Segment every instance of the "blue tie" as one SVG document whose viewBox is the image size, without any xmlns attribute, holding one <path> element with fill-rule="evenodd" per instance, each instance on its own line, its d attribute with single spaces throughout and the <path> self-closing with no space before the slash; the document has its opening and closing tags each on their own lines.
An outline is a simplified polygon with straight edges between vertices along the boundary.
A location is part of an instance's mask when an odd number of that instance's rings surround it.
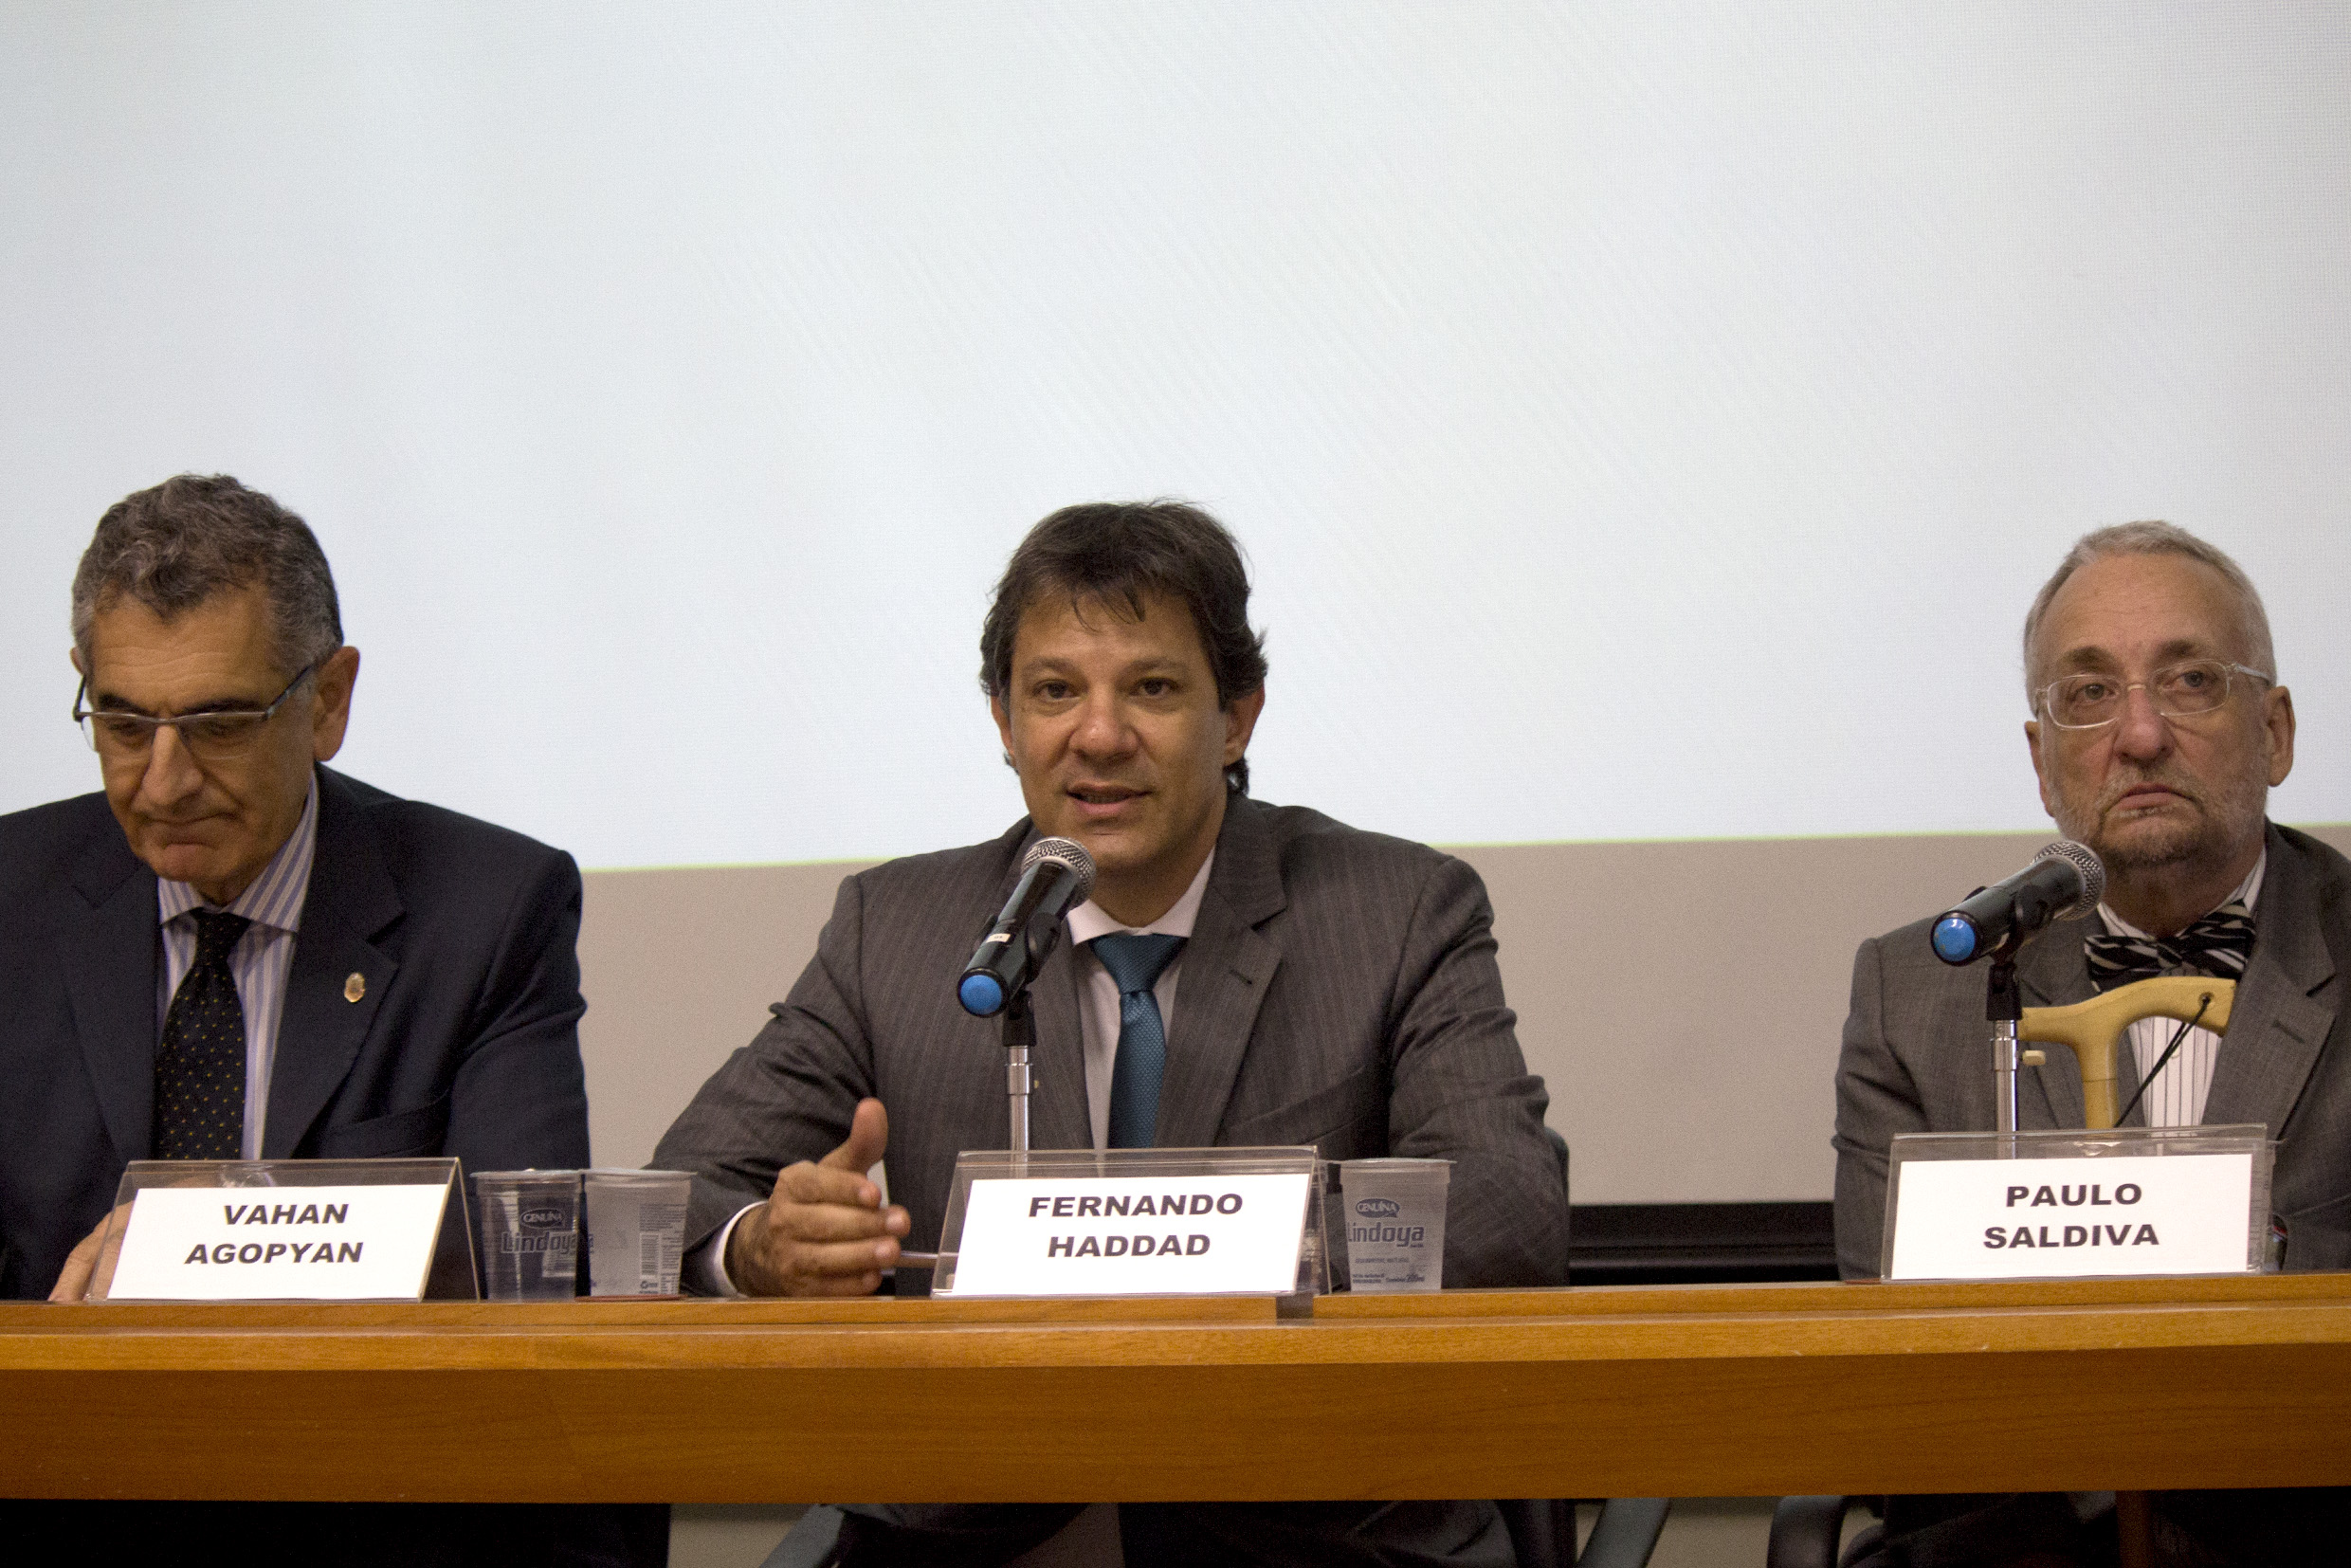
<svg viewBox="0 0 2351 1568">
<path fill-rule="evenodd" d="M 1155 1143 L 1159 1096 L 1166 1057 L 1165 1030 L 1153 987 L 1186 941 L 1183 937 L 1165 934 L 1121 934 L 1095 938 L 1089 945 L 1121 992 L 1121 1028 L 1112 1083 L 1108 1144 L 1115 1148 L 1149 1148 Z"/>
</svg>

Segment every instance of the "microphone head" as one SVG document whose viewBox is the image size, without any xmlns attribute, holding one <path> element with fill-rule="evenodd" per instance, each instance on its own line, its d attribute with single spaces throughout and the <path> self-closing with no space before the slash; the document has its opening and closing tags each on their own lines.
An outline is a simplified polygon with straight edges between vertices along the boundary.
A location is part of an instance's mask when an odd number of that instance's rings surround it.
<svg viewBox="0 0 2351 1568">
<path fill-rule="evenodd" d="M 1077 879 L 1077 889 L 1071 901 L 1072 907 L 1089 897 L 1096 879 L 1095 863 L 1087 850 L 1076 841 L 1061 837 L 1045 837 L 1036 841 L 1024 855 L 1019 867 L 1024 873 L 1041 862 L 1050 860 L 1066 865 L 1073 870 Z"/>
<path fill-rule="evenodd" d="M 2103 897 L 2105 880 L 2103 865 L 2093 850 L 2076 841 L 2065 840 L 2048 845 L 2034 856 L 2034 861 L 2060 860 L 2078 871 L 2081 881 L 2081 891 L 2072 903 L 2054 912 L 2053 919 L 2070 920 L 2084 917 L 2095 910 Z"/>
</svg>

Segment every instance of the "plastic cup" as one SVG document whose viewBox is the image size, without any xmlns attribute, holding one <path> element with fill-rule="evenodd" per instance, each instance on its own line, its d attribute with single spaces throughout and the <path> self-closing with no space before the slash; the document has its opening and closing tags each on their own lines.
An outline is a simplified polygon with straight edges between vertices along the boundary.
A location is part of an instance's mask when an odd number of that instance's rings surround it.
<svg viewBox="0 0 2351 1568">
<path fill-rule="evenodd" d="M 675 1296 L 678 1292 L 691 1176 L 685 1172 L 598 1169 L 583 1173 L 592 1296 Z"/>
<path fill-rule="evenodd" d="M 494 1301 L 567 1299 L 575 1295 L 579 1227 L 580 1172 L 574 1171 L 481 1172 L 472 1176 L 480 1218 L 486 1298 Z"/>
<path fill-rule="evenodd" d="M 1340 1174 L 1351 1289 L 1362 1293 L 1387 1293 L 1441 1289 L 1449 1161 L 1441 1159 L 1380 1158 L 1341 1161 Z"/>
</svg>

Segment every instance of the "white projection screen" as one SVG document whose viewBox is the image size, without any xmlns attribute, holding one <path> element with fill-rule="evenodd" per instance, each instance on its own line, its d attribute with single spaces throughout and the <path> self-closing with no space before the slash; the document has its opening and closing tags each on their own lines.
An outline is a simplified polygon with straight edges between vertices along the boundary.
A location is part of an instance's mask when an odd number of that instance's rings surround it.
<svg viewBox="0 0 2351 1568">
<path fill-rule="evenodd" d="M 345 769 L 568 848 L 592 873 L 586 943 L 599 1158 L 633 1159 L 798 968 L 839 868 L 807 868 L 793 915 L 746 975 L 706 933 L 650 911 L 761 901 L 681 869 L 869 860 L 993 836 L 1021 811 L 975 684 L 977 628 L 992 580 L 1025 526 L 1073 500 L 1181 495 L 1222 516 L 1250 552 L 1273 674 L 1252 757 L 1257 794 L 1442 845 L 1582 847 L 1647 884 L 1640 847 L 1886 839 L 2046 831 L 2019 734 L 2021 611 L 2069 539 L 2096 524 L 2163 516 L 2220 542 L 2265 588 L 2304 740 L 2279 819 L 2351 820 L 2351 15 L 2339 7 L 1410 4 L 78 4 L 0 5 L 0 461 L 4 461 L 0 811 L 94 789 L 97 770 L 68 720 L 67 582 L 103 507 L 178 470 L 230 471 L 306 516 L 328 548 L 364 667 Z M 1579 1198 L 1827 1196 L 1828 1079 L 1852 941 L 1934 905 L 1797 899 L 1755 872 L 1691 875 L 1686 898 L 1577 883 L 1598 861 L 1488 858 L 1513 987 L 1574 918 L 1640 903 L 1638 951 L 1688 945 L 1681 1025 L 1644 1031 L 1652 998 L 1604 992 L 1605 1028 L 1522 1011 L 1576 1155 Z M 1781 995 L 1709 984 L 1706 931 L 1799 921 L 1826 959 Z M 678 976 L 728 1003 L 709 1034 L 683 1026 Z M 1636 1179 L 1625 1139 L 1669 1150 Z M 1675 1103 L 1645 1093 L 1669 1059 Z"/>
</svg>

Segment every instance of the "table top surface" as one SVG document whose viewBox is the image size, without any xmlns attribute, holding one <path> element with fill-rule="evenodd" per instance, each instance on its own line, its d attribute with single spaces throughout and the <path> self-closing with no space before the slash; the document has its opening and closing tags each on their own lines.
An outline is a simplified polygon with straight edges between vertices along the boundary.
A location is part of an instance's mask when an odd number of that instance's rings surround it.
<svg viewBox="0 0 2351 1568">
<path fill-rule="evenodd" d="M 2351 1273 L 2167 1279 L 1591 1287 L 1320 1297 L 1310 1318 L 1280 1318 L 1270 1298 L 706 1300 L 590 1299 L 537 1303 L 0 1304 L 0 1369 L 102 1370 L 297 1367 L 322 1354 L 391 1368 L 510 1368 L 521 1349 L 542 1367 L 770 1365 L 805 1359 L 825 1364 L 1194 1364 L 1205 1354 L 1229 1364 L 1506 1358 L 1557 1360 L 1886 1355 L 2150 1347 L 2351 1343 Z"/>
<path fill-rule="evenodd" d="M 231 1496 L 258 1495 L 779 1502 L 1625 1495 L 2351 1484 L 2351 1274 L 2140 1280 L 1628 1287 L 1323 1297 L 1310 1319 L 1282 1318 L 1267 1298 L 954 1302 L 933 1300 L 0 1305 L 0 1398 L 54 1411 L 44 1446 L 0 1454 L 0 1495 Z M 503 1460 L 495 1470 L 466 1458 L 493 1435 Z"/>
<path fill-rule="evenodd" d="M 1555 1290 L 1441 1290 L 1405 1295 L 1322 1295 L 1308 1317 L 1279 1317 L 1273 1298 L 1246 1295 L 1055 1300 L 595 1298 L 536 1303 L 0 1303 L 0 1366 L 200 1366 L 215 1357 L 291 1363 L 332 1343 L 366 1348 L 394 1363 L 462 1368 L 484 1357 L 507 1358 L 521 1339 L 556 1362 L 608 1367 L 614 1354 L 711 1363 L 769 1350 L 829 1344 L 828 1357 L 966 1358 L 1025 1341 L 1046 1359 L 1086 1354 L 1156 1362 L 1209 1347 L 1235 1361 L 1345 1361 L 1374 1348 L 1387 1357 L 1459 1357 L 1539 1343 L 1543 1358 L 1852 1354 L 2114 1347 L 2120 1335 L 2141 1344 L 2269 1344 L 2351 1341 L 2351 1273 L 2185 1279 L 2044 1279 L 1895 1284 L 1852 1280 L 1768 1285 L 1591 1285 Z"/>
</svg>

